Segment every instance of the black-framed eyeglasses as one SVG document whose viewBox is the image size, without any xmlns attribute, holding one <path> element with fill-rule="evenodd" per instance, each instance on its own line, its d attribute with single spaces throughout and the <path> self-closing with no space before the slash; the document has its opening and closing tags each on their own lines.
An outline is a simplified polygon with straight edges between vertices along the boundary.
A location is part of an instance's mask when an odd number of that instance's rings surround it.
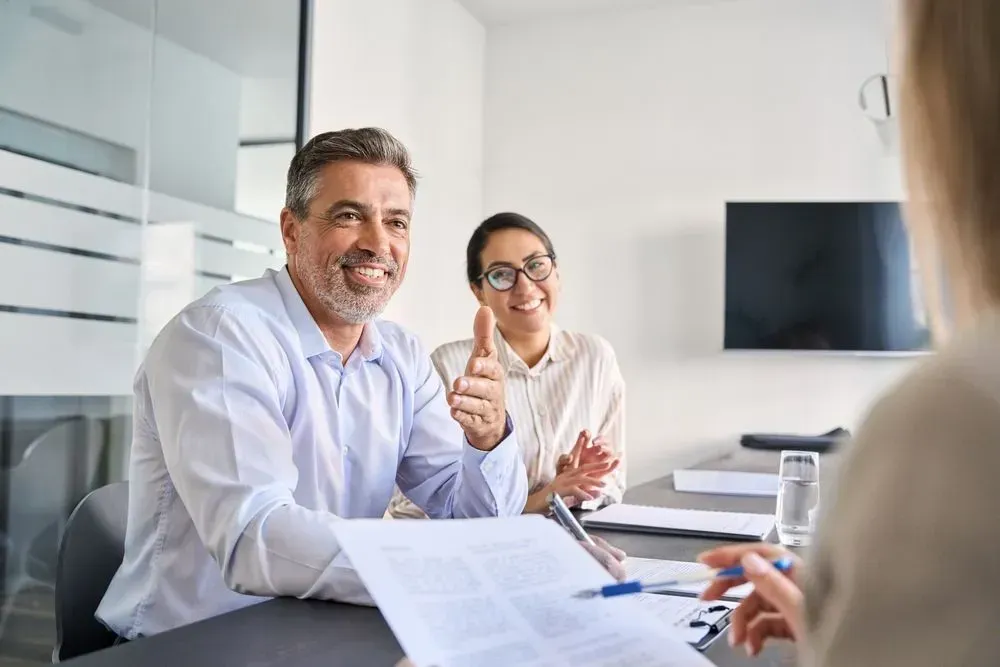
<svg viewBox="0 0 1000 667">
<path fill-rule="evenodd" d="M 555 264 L 555 255 L 540 255 L 528 259 L 520 269 L 509 265 L 496 266 L 482 273 L 479 280 L 485 279 L 494 290 L 501 291 L 509 291 L 516 285 L 518 274 L 523 273 L 530 281 L 539 282 L 546 280 L 551 274 Z"/>
</svg>

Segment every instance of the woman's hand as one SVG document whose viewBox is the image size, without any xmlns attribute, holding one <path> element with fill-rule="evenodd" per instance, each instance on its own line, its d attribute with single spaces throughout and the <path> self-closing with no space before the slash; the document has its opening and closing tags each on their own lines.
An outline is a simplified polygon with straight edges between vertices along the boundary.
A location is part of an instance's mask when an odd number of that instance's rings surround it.
<svg viewBox="0 0 1000 667">
<path fill-rule="evenodd" d="M 703 600 L 717 600 L 730 589 L 748 582 L 754 584 L 754 591 L 732 612 L 729 639 L 731 645 L 743 644 L 748 654 L 752 656 L 758 655 L 767 640 L 773 638 L 797 641 L 804 635 L 803 594 L 795 583 L 802 561 L 779 546 L 770 544 L 750 544 L 723 547 L 703 553 L 697 560 L 711 568 L 726 568 L 742 565 L 747 577 L 723 579 L 714 582 L 700 595 Z M 788 556 L 794 560 L 793 568 L 786 573 L 776 570 L 769 561 Z"/>
<path fill-rule="evenodd" d="M 617 463 L 618 459 L 603 437 L 599 436 L 591 440 L 590 431 L 584 430 L 579 433 L 572 450 L 558 459 L 556 467 L 557 474 L 564 471 L 584 465 L 602 463 L 606 465 Z"/>
<path fill-rule="evenodd" d="M 557 493 L 570 507 L 585 501 L 599 498 L 605 485 L 600 479 L 618 467 L 618 461 L 614 460 L 610 465 L 605 463 L 593 463 L 570 469 L 556 475 L 555 479 L 538 491 L 530 495 L 524 509 L 524 513 L 546 513 L 548 509 L 548 498 L 551 493 Z"/>
</svg>

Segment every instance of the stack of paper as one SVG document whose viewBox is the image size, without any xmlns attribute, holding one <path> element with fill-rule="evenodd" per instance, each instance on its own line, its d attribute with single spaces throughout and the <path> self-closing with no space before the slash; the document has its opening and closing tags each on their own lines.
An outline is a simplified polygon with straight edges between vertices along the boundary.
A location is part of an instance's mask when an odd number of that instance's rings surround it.
<svg viewBox="0 0 1000 667">
<path fill-rule="evenodd" d="M 779 480 L 778 475 L 774 474 L 705 470 L 684 470 L 675 470 L 673 477 L 675 491 L 723 495 L 762 497 L 774 497 L 778 496 Z"/>
<path fill-rule="evenodd" d="M 403 522 L 375 520 L 354 520 L 338 523 L 338 539 L 415 667 L 616 667 L 708 667 L 712 664 L 635 597 L 576 599 L 574 593 L 613 583 L 612 577 L 560 526 L 541 517 L 526 516 L 517 518 Z"/>
<path fill-rule="evenodd" d="M 624 504 L 613 504 L 585 517 L 583 521 L 585 526 L 613 530 L 629 530 L 655 533 L 718 538 L 736 540 L 764 540 L 774 526 L 774 515 L 731 512 L 691 510 Z"/>
</svg>

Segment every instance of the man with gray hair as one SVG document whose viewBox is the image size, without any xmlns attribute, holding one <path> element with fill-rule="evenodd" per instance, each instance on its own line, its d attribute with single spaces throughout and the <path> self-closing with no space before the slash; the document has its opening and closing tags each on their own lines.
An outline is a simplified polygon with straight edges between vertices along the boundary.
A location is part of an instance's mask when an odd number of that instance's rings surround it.
<svg viewBox="0 0 1000 667">
<path fill-rule="evenodd" d="M 395 485 L 434 518 L 499 516 L 520 514 L 526 500 L 527 478 L 504 404 L 503 374 L 493 349 L 493 312 L 482 308 L 472 325 L 478 342 L 463 376 L 447 392 L 415 336 L 395 324 L 376 319 L 401 283 L 407 266 L 415 177 L 406 148 L 384 130 L 369 128 L 320 134 L 302 148 L 291 161 L 281 225 L 288 265 L 261 278 L 217 288 L 179 313 L 155 339 L 136 378 L 128 524 L 124 559 L 99 608 L 96 616 L 124 640 L 150 635 L 277 596 L 371 602 L 337 541 L 337 526 L 342 519 L 383 517 Z"/>
</svg>

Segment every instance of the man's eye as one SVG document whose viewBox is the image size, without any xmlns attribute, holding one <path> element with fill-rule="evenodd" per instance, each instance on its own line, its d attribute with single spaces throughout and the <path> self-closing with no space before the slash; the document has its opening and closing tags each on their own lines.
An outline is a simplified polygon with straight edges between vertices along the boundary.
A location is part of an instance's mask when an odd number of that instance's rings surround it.
<svg viewBox="0 0 1000 667">
<path fill-rule="evenodd" d="M 408 224 L 403 220 L 394 220 L 389 223 L 393 226 L 401 230 L 404 230 L 408 228 Z"/>
</svg>

